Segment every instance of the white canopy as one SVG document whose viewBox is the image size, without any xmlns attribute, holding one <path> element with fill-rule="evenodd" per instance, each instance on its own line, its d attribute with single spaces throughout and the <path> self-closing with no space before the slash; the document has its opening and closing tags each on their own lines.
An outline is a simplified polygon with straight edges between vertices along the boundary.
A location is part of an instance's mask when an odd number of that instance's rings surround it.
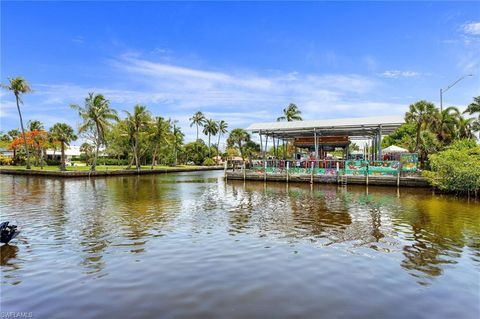
<svg viewBox="0 0 480 319">
<path fill-rule="evenodd" d="M 383 153 L 408 153 L 408 150 L 394 145 L 392 145 L 382 150 Z"/>
</svg>

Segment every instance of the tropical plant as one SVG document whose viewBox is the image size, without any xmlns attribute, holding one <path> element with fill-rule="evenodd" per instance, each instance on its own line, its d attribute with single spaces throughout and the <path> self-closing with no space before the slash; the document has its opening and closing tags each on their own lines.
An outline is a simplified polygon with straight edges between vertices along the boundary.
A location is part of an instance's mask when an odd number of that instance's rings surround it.
<svg viewBox="0 0 480 319">
<path fill-rule="evenodd" d="M 93 156 L 94 152 L 94 146 L 93 146 L 90 144 L 85 142 L 81 144 L 80 148 L 80 152 L 83 153 L 83 156 L 87 165 L 89 165 Z"/>
<path fill-rule="evenodd" d="M 228 123 L 223 120 L 219 120 L 221 121 L 217 122 L 218 132 L 217 152 L 217 158 L 219 154 L 220 144 L 220 140 L 222 135 L 227 133 L 228 131 Z"/>
<path fill-rule="evenodd" d="M 199 138 L 199 127 L 204 125 L 206 121 L 206 118 L 202 112 L 198 111 L 189 119 L 190 121 L 190 126 L 191 128 L 194 124 L 196 127 L 196 140 L 200 139 Z"/>
<path fill-rule="evenodd" d="M 151 121 L 151 117 L 145 106 L 138 104 L 134 106 L 133 114 L 127 111 L 123 111 L 127 114 L 126 123 L 126 125 L 130 139 L 132 149 L 136 168 L 138 169 L 140 168 L 139 153 L 140 135 L 146 131 L 148 123 Z"/>
<path fill-rule="evenodd" d="M 457 130 L 459 122 L 460 114 L 459 109 L 453 106 L 451 106 L 444 109 L 440 112 L 435 112 L 434 114 L 436 118 L 433 121 L 431 125 L 434 131 L 437 135 L 439 141 L 444 145 L 450 144 L 457 136 Z"/>
<path fill-rule="evenodd" d="M 422 100 L 410 105 L 409 110 L 405 115 L 406 122 L 412 122 L 416 124 L 416 133 L 415 146 L 414 150 L 417 152 L 420 146 L 421 131 L 434 122 L 436 118 L 436 108 L 434 104 L 428 101 Z"/>
<path fill-rule="evenodd" d="M 118 121 L 117 112 L 109 107 L 109 100 L 105 99 L 103 95 L 99 94 L 89 93 L 85 99 L 83 107 L 75 104 L 71 105 L 73 109 L 77 110 L 79 115 L 83 121 L 78 130 L 80 134 L 88 132 L 93 132 L 93 140 L 95 144 L 95 152 L 94 159 L 91 166 L 91 170 L 94 171 L 97 164 L 97 160 L 100 146 L 105 144 L 105 137 L 107 129 L 112 126 L 112 121 Z"/>
<path fill-rule="evenodd" d="M 277 118 L 277 122 L 284 121 L 302 121 L 301 112 L 298 108 L 294 103 L 290 103 L 287 107 L 283 109 L 283 116 L 281 116 Z M 288 147 L 288 140 L 286 144 L 284 139 L 282 139 L 283 154 L 283 158 L 286 159 Z"/>
<path fill-rule="evenodd" d="M 473 102 L 469 104 L 464 112 L 465 113 L 467 113 L 471 115 L 477 115 L 477 118 L 472 121 L 472 130 L 477 132 L 480 131 L 480 96 L 478 96 L 473 98 Z"/>
<path fill-rule="evenodd" d="M 232 146 L 236 145 L 237 146 L 241 156 L 244 161 L 245 159 L 245 150 L 243 146 L 246 143 L 251 139 L 249 134 L 245 130 L 240 128 L 236 128 L 231 131 L 229 137 L 227 141 L 228 146 Z"/>
<path fill-rule="evenodd" d="M 211 136 L 215 136 L 218 132 L 218 126 L 217 122 L 211 119 L 207 119 L 204 125 L 203 133 L 208 136 L 208 143 L 209 153 L 209 157 L 211 157 L 211 152 L 210 148 L 211 144 Z"/>
<path fill-rule="evenodd" d="M 40 131 L 45 129 L 43 123 L 41 121 L 37 120 L 29 120 L 27 124 L 30 131 L 32 131 L 36 130 Z"/>
<path fill-rule="evenodd" d="M 283 116 L 278 117 L 276 121 L 302 121 L 301 112 L 298 108 L 294 103 L 290 103 L 287 107 L 283 109 Z"/>
<path fill-rule="evenodd" d="M 29 153 L 27 144 L 27 140 L 25 137 L 25 131 L 24 127 L 23 120 L 20 108 L 20 103 L 23 104 L 23 99 L 22 101 L 21 95 L 27 93 L 32 92 L 30 86 L 26 80 L 23 77 L 19 76 L 15 78 L 9 78 L 9 85 L 0 85 L 5 89 L 13 92 L 15 96 L 17 109 L 18 111 L 20 122 L 23 137 L 24 144 L 24 148 L 26 155 L 26 168 L 29 169 L 31 168 L 30 164 Z"/>
<path fill-rule="evenodd" d="M 458 140 L 444 150 L 429 156 L 431 170 L 423 173 L 430 181 L 432 185 L 442 190 L 465 194 L 476 193 L 480 190 L 480 147 L 474 139 Z"/>
<path fill-rule="evenodd" d="M 69 146 L 71 141 L 75 141 L 77 138 L 72 127 L 65 123 L 57 123 L 50 129 L 50 133 L 53 139 L 59 141 L 61 144 L 61 164 L 60 169 L 64 171 L 66 170 L 65 157 L 65 145 Z"/>
<path fill-rule="evenodd" d="M 153 124 L 149 133 L 150 138 L 154 147 L 152 159 L 151 168 L 153 168 L 156 162 L 157 152 L 160 147 L 160 143 L 163 142 L 168 144 L 168 140 L 167 137 L 169 133 L 170 129 L 170 121 L 163 118 L 159 116 L 155 118 L 155 121 L 151 124 Z"/>
</svg>

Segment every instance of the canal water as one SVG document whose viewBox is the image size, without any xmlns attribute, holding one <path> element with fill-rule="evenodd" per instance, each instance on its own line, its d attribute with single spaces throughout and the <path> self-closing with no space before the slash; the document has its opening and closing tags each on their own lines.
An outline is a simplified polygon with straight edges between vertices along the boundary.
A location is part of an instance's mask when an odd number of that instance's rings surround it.
<svg viewBox="0 0 480 319">
<path fill-rule="evenodd" d="M 430 190 L 365 187 L 295 184 L 232 181 L 224 182 L 221 171 L 71 180 L 0 175 L 1 199 L 1 220 L 15 221 L 22 229 L 22 234 L 9 245 L 1 246 L 1 316 L 19 312 L 34 318 L 390 318 L 480 318 L 480 203 L 462 198 L 434 195 Z"/>
</svg>

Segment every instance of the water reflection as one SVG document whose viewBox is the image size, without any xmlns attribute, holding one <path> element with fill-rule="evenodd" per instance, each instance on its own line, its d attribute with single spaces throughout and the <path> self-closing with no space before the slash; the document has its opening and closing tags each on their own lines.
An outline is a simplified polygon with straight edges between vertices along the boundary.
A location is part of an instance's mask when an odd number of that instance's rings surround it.
<svg viewBox="0 0 480 319">
<path fill-rule="evenodd" d="M 58 278 L 53 273 L 65 274 L 58 284 L 67 297 L 72 290 L 85 291 L 84 282 L 95 287 L 89 305 L 105 300 L 103 296 L 113 287 L 119 290 L 137 287 L 134 301 L 123 300 L 129 308 L 156 305 L 157 299 L 148 304 L 149 292 L 170 300 L 172 309 L 189 309 L 188 305 L 201 306 L 216 290 L 221 295 L 209 305 L 222 305 L 222 298 L 229 294 L 234 301 L 250 300 L 248 296 L 288 294 L 286 286 L 293 285 L 303 288 L 307 293 L 294 295 L 310 306 L 327 297 L 320 292 L 336 289 L 336 294 L 346 300 L 369 298 L 363 289 L 368 285 L 376 287 L 371 297 L 392 289 L 391 279 L 406 294 L 418 288 L 427 289 L 434 283 L 445 286 L 444 294 L 448 294 L 451 285 L 465 287 L 464 278 L 477 278 L 480 267 L 480 204 L 450 197 L 433 196 L 429 190 L 362 187 L 339 188 L 335 185 L 319 185 L 229 181 L 225 183 L 218 172 L 83 179 L 59 179 L 0 176 L 2 219 L 14 220 L 23 230 L 16 244 L 1 246 L 2 283 L 7 283 L 10 300 L 21 298 L 21 290 L 12 290 L 11 286 L 41 289 Z M 53 305 L 49 300 L 62 298 L 57 294 L 44 301 L 44 305 Z M 318 312 L 309 312 L 300 317 L 314 317 Z M 474 295 L 468 290 L 463 298 Z M 406 299 L 418 295 L 402 295 Z M 353 292 L 337 291 L 344 288 Z M 372 297 L 372 306 L 378 301 Z"/>
</svg>

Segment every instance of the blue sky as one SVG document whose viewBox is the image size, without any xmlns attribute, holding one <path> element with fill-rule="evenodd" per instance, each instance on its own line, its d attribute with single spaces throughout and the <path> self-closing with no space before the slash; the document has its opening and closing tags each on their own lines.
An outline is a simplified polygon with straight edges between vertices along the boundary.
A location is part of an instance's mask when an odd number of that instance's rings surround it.
<svg viewBox="0 0 480 319">
<path fill-rule="evenodd" d="M 480 92 L 480 3 L 470 2 L 207 2 L 17 2 L 1 1 L 1 82 L 6 83 L 7 77 L 21 75 L 30 82 L 35 92 L 24 97 L 24 119 L 40 119 L 48 127 L 59 121 L 77 125 L 79 117 L 68 106 L 72 103 L 81 104 L 88 92 L 104 93 L 116 110 L 131 110 L 136 103 L 146 104 L 153 114 L 178 119 L 189 141 L 194 138 L 194 129 L 189 127 L 188 118 L 199 109 L 215 120 L 225 119 L 232 127 L 245 127 L 254 122 L 275 120 L 290 102 L 296 103 L 302 111 L 305 119 L 318 119 L 403 114 L 411 103 L 423 98 L 439 104 L 439 90 L 464 74 L 476 74 L 459 83 L 444 95 L 444 105 L 457 105 L 463 108 Z M 4 90 L 1 94 L 1 131 L 19 127 L 13 96 Z"/>
</svg>

